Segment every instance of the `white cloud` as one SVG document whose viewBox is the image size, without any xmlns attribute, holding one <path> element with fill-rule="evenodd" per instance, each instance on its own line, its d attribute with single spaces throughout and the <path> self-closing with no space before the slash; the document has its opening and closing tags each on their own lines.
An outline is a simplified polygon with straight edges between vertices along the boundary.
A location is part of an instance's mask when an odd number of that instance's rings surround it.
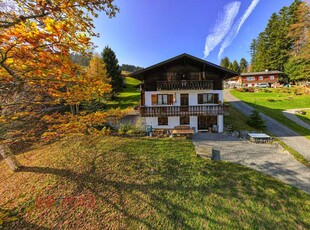
<svg viewBox="0 0 310 230">
<path fill-rule="evenodd" d="M 234 24 L 233 28 L 226 37 L 224 41 L 221 45 L 221 46 L 220 50 L 218 54 L 218 58 L 219 60 L 224 51 L 231 43 L 235 38 L 238 35 L 239 31 L 246 20 L 250 15 L 260 1 L 261 0 L 253 0 L 252 2 L 245 12 L 235 25 Z"/>
<path fill-rule="evenodd" d="M 206 58 L 209 54 L 225 37 L 231 28 L 233 22 L 239 11 L 240 5 L 241 3 L 238 1 L 237 1 L 226 4 L 223 9 L 225 11 L 221 14 L 220 14 L 217 20 L 212 33 L 207 36 L 205 44 L 204 54 L 204 58 Z"/>
</svg>

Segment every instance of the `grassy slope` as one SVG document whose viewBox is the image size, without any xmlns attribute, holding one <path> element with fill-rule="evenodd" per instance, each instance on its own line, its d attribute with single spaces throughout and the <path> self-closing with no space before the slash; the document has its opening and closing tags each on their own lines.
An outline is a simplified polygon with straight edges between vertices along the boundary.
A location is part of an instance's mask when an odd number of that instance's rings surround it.
<svg viewBox="0 0 310 230">
<path fill-rule="evenodd" d="M 240 130 L 245 130 L 249 131 L 254 130 L 253 128 L 246 124 L 247 116 L 242 113 L 238 110 L 231 106 L 229 108 L 229 115 L 224 117 L 225 126 L 226 125 L 231 125 L 233 130 L 239 131 Z"/>
<path fill-rule="evenodd" d="M 231 93 L 238 98 L 244 101 L 258 110 L 269 116 L 309 139 L 310 139 L 310 131 L 296 124 L 289 119 L 285 117 L 282 113 L 283 110 L 297 108 L 310 108 L 310 95 L 293 95 L 293 89 L 267 89 L 273 92 L 267 93 L 263 91 L 253 93 L 245 92 L 239 92 L 235 90 L 232 90 Z M 268 99 L 272 99 L 276 101 L 272 102 L 268 101 Z"/>
<path fill-rule="evenodd" d="M 26 166 L 24 171 L 16 173 L 9 172 L 4 162 L 0 162 L 0 227 L 20 229 L 26 226 L 30 228 L 72 228 L 97 229 L 101 228 L 118 229 L 190 229 L 210 229 L 221 228 L 230 229 L 249 228 L 272 229 L 307 229 L 310 225 L 310 196 L 299 190 L 260 173 L 242 166 L 223 162 L 214 162 L 196 157 L 192 143 L 188 140 L 134 138 L 106 137 L 96 139 L 77 135 L 48 146 L 41 147 L 19 156 L 20 161 Z M 62 200 L 48 207 L 46 203 L 38 207 L 35 202 L 37 197 L 46 198 L 72 197 L 76 198 L 86 194 L 94 195 L 97 207 L 81 205 L 74 207 L 73 202 L 67 204 Z"/>
<path fill-rule="evenodd" d="M 137 87 L 141 82 L 138 80 L 130 77 L 126 77 L 125 79 L 126 87 L 118 96 L 116 100 L 114 101 L 110 101 L 108 104 L 109 107 L 113 107 L 115 108 L 120 107 L 121 109 L 125 109 L 129 107 L 133 107 L 139 105 L 140 99 L 140 92 Z"/>
</svg>

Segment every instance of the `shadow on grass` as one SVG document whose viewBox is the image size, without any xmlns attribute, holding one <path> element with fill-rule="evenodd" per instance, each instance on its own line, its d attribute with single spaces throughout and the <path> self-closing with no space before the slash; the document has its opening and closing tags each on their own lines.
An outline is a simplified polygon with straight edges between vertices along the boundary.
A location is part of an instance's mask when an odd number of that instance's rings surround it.
<svg viewBox="0 0 310 230">
<path fill-rule="evenodd" d="M 44 167 L 23 167 L 20 172 L 28 172 L 46 174 L 50 174 L 69 179 L 77 184 L 78 190 L 88 190 L 95 194 L 97 199 L 111 207 L 122 216 L 131 222 L 133 221 L 145 227 L 153 229 L 158 228 L 158 224 L 154 222 L 152 215 L 142 218 L 139 209 L 134 210 L 127 204 L 129 196 L 142 206 L 150 206 L 155 215 L 159 215 L 163 218 L 168 219 L 171 228 L 184 228 L 189 229 L 198 226 L 190 223 L 187 218 L 198 220 L 201 222 L 210 223 L 227 228 L 234 227 L 224 220 L 208 213 L 203 213 L 190 207 L 184 199 L 186 200 L 194 194 L 198 193 L 202 203 L 205 197 L 221 197 L 227 200 L 233 199 L 243 203 L 245 196 L 251 196 L 257 199 L 257 204 L 267 202 L 271 199 L 263 190 L 258 191 L 256 187 L 258 181 L 252 179 L 248 170 L 238 166 L 232 167 L 226 164 L 215 164 L 212 170 L 218 170 L 217 174 L 224 173 L 225 168 L 233 168 L 236 173 L 238 171 L 239 181 L 241 174 L 245 178 L 243 186 L 246 187 L 246 191 L 239 191 L 239 183 L 238 179 L 228 177 L 224 180 L 216 181 L 216 184 L 201 183 L 197 185 L 193 183 L 189 183 L 192 179 L 192 170 L 191 165 L 184 165 L 178 160 L 171 158 L 161 163 L 148 177 L 159 177 L 159 180 L 153 182 L 143 183 L 126 182 L 119 180 L 111 180 L 96 176 L 90 173 L 85 173 L 81 174 L 69 170 Z M 254 213 L 256 221 L 267 226 L 274 223 L 267 219 L 253 207 L 249 207 L 247 210 Z M 214 203 L 209 203 L 210 208 L 219 210 L 220 215 L 231 215 L 234 208 L 226 205 L 216 207 Z M 106 190 L 111 192 L 115 195 L 112 197 L 105 195 Z M 205 175 L 209 174 L 209 169 L 205 168 L 201 173 Z M 273 189 L 277 186 L 278 182 L 271 180 Z M 128 161 L 132 161 L 133 157 L 129 154 L 126 156 Z M 143 166 L 143 162 L 136 162 L 137 167 Z M 281 206 L 281 203 L 276 203 L 275 210 Z M 97 170 L 92 168 L 92 173 Z M 191 199 L 197 199 L 196 196 Z M 274 199 L 272 202 L 278 202 Z M 294 215 L 298 215 L 297 211 Z"/>
<path fill-rule="evenodd" d="M 51 229 L 36 224 L 34 223 L 27 222 L 23 217 L 19 215 L 18 210 L 11 210 L 4 208 L 1 207 L 1 204 L 0 206 L 0 229 L 19 229 L 18 225 L 19 226 L 23 226 L 24 229 L 39 229 L 46 230 Z"/>
</svg>

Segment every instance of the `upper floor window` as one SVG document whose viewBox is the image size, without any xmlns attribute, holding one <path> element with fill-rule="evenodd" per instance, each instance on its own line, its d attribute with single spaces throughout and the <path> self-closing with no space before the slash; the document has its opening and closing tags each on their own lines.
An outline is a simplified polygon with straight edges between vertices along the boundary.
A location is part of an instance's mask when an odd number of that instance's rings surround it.
<svg viewBox="0 0 310 230">
<path fill-rule="evenodd" d="M 270 80 L 274 80 L 274 76 L 270 76 Z"/>
<path fill-rule="evenodd" d="M 214 103 L 218 103 L 219 101 L 219 95 L 217 94 L 207 93 L 205 94 L 198 94 L 198 104 L 203 104 Z"/>
<path fill-rule="evenodd" d="M 171 94 L 153 94 L 152 97 L 152 105 L 172 105 L 173 103 L 173 95 Z"/>
<path fill-rule="evenodd" d="M 246 80 L 249 81 L 254 81 L 255 79 L 255 77 L 246 77 Z"/>
<path fill-rule="evenodd" d="M 263 76 L 259 76 L 259 80 L 263 80 Z"/>
</svg>

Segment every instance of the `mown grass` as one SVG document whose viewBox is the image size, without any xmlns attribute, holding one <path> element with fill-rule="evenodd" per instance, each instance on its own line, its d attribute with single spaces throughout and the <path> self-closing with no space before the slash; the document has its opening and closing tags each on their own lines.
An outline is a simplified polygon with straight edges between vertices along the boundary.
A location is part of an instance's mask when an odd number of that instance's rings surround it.
<svg viewBox="0 0 310 230">
<path fill-rule="evenodd" d="M 286 89 L 274 89 L 262 90 L 258 92 L 250 93 L 252 92 L 239 92 L 235 90 L 230 91 L 233 95 L 245 102 L 259 111 L 274 119 L 305 137 L 310 139 L 310 131 L 305 128 L 300 126 L 284 116 L 282 112 L 284 110 L 298 108 L 310 108 L 310 95 L 296 95 L 296 89 L 292 88 Z"/>
<path fill-rule="evenodd" d="M 266 229 L 310 229 L 310 196 L 302 191 L 246 167 L 229 163 L 206 160 L 196 157 L 193 145 L 190 140 L 107 137 L 96 138 L 75 135 L 51 145 L 38 148 L 17 157 L 26 166 L 18 173 L 9 172 L 4 162 L 0 162 L 0 195 L 0 227 L 11 229 L 35 228 L 46 229 L 153 229 Z M 85 203 L 77 200 L 84 196 Z M 72 198 L 71 202 L 65 202 L 67 197 Z M 95 203 L 89 202 L 90 197 Z"/>
<path fill-rule="evenodd" d="M 139 105 L 140 99 L 140 97 L 139 84 L 142 82 L 134 78 L 129 77 L 125 77 L 126 88 L 124 88 L 124 90 L 118 94 L 116 99 L 108 103 L 108 107 L 118 108 L 116 107 L 118 107 L 122 109 L 125 109 L 129 107 L 134 107 L 138 105 Z"/>
<path fill-rule="evenodd" d="M 252 127 L 246 124 L 248 117 L 242 113 L 238 110 L 231 106 L 229 108 L 229 115 L 224 117 L 225 126 L 230 125 L 232 126 L 232 130 L 238 131 L 243 130 L 250 131 L 254 130 Z M 224 102 L 227 104 L 230 104 L 226 102 Z"/>
</svg>

